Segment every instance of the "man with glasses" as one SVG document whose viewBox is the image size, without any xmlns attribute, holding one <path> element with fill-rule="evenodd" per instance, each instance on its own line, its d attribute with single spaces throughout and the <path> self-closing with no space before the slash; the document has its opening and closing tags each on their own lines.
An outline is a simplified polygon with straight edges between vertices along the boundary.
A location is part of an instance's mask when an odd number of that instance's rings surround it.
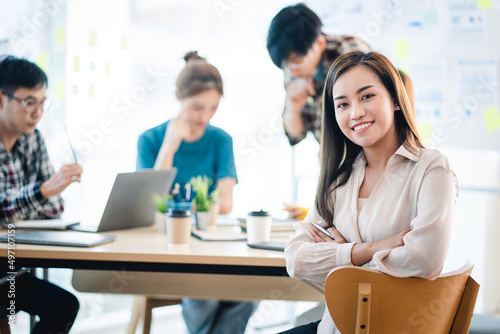
<svg viewBox="0 0 500 334">
<path fill-rule="evenodd" d="M 320 137 L 321 113 L 321 103 L 325 77 L 331 65 L 339 55 L 355 50 L 370 51 L 370 47 L 358 38 L 351 36 L 336 36 L 326 35 L 321 32 L 322 23 L 318 16 L 305 5 L 301 3 L 283 8 L 272 20 L 267 37 L 267 48 L 273 62 L 278 67 L 284 70 L 286 97 L 283 119 L 285 131 L 291 145 L 295 145 L 304 139 L 310 130 L 319 142 Z"/>
<path fill-rule="evenodd" d="M 49 107 L 49 101 L 46 97 L 46 90 L 48 83 L 45 73 L 35 64 L 26 60 L 9 56 L 0 61 L 0 221 L 3 225 L 20 220 L 29 219 L 46 219 L 59 217 L 64 208 L 60 193 L 72 183 L 81 181 L 82 168 L 76 163 L 64 166 L 56 173 L 51 165 L 43 139 L 36 126 L 43 114 Z M 0 284 L 0 319 L 10 315 L 7 310 L 14 299 L 16 311 L 22 310 L 39 317 L 40 321 L 34 327 L 30 333 L 67 333 L 72 326 L 79 308 L 78 300 L 72 294 L 53 284 L 39 279 L 28 273 L 24 273 L 15 278 L 15 298 L 8 297 L 9 283 Z"/>
</svg>

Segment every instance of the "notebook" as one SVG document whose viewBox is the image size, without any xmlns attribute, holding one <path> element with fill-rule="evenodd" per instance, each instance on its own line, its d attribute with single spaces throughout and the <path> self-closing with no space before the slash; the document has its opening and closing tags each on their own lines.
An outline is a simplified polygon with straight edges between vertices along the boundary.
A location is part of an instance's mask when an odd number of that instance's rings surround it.
<svg viewBox="0 0 500 334">
<path fill-rule="evenodd" d="M 15 235 L 4 235 L 0 236 L 0 242 L 10 242 L 14 238 L 15 243 L 24 244 L 51 245 L 60 246 L 86 247 L 90 247 L 99 245 L 113 241 L 116 237 L 114 236 L 92 233 L 73 231 L 25 231 L 17 233 Z"/>
<path fill-rule="evenodd" d="M 68 228 L 72 230 L 92 232 L 99 232 L 147 226 L 154 224 L 154 213 L 157 211 L 153 204 L 152 200 L 153 194 L 157 194 L 162 195 L 169 191 L 174 181 L 177 171 L 175 167 L 168 170 L 145 170 L 129 173 L 119 173 L 116 177 L 99 224 L 92 226 L 84 226 L 92 224 L 74 225 Z"/>
<path fill-rule="evenodd" d="M 224 229 L 193 230 L 191 233 L 192 236 L 202 241 L 246 241 L 247 239 L 246 234 L 242 234 L 238 228 L 232 229 L 222 228 Z"/>
<path fill-rule="evenodd" d="M 43 220 L 24 220 L 13 223 L 16 229 L 44 229 L 63 230 L 67 229 L 72 226 L 79 224 L 79 222 L 75 221 L 68 221 L 61 219 L 45 219 Z"/>
<path fill-rule="evenodd" d="M 299 220 L 291 218 L 283 219 L 274 218 L 274 216 L 272 220 L 271 231 L 274 232 L 291 232 L 295 231 L 292 225 L 296 223 L 301 221 Z M 239 226 L 241 227 L 243 231 L 246 231 L 246 218 L 237 218 L 239 222 Z"/>
<path fill-rule="evenodd" d="M 264 242 L 253 244 L 247 244 L 249 248 L 263 249 L 267 250 L 284 251 L 286 244 L 285 242 L 269 241 L 268 242 Z"/>
</svg>

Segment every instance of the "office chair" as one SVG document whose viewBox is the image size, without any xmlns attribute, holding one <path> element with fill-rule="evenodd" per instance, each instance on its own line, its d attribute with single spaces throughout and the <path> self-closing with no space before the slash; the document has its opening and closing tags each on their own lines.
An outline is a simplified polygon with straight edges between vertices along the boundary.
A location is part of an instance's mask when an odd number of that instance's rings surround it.
<svg viewBox="0 0 500 334">
<path fill-rule="evenodd" d="M 411 334 L 416 333 L 437 334 L 448 333 L 467 334 L 469 329 L 478 292 L 479 286 L 470 276 L 474 264 L 470 260 L 461 268 L 453 272 L 442 275 L 435 280 L 431 280 L 420 278 L 399 278 L 390 276 L 374 270 L 353 266 L 345 266 L 337 268 L 330 273 L 325 284 L 325 296 L 327 307 L 338 329 L 345 334 L 353 333 L 357 334 L 366 333 L 400 333 Z"/>
</svg>

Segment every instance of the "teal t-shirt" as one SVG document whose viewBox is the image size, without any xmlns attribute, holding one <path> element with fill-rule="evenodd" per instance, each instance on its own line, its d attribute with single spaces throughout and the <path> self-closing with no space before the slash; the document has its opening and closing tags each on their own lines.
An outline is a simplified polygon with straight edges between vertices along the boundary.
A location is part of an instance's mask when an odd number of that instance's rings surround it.
<svg viewBox="0 0 500 334">
<path fill-rule="evenodd" d="M 237 180 L 233 149 L 233 145 L 231 136 L 223 130 L 209 124 L 206 129 L 205 133 L 198 141 L 190 143 L 182 141 L 178 150 L 174 155 L 173 166 L 177 168 L 177 172 L 175 183 L 179 183 L 181 189 L 183 190 L 185 184 L 189 182 L 191 178 L 200 175 L 205 175 L 211 178 L 214 182 L 209 191 L 215 190 L 215 183 L 220 179 L 226 177 L 231 177 Z M 166 122 L 144 132 L 138 139 L 137 154 L 137 170 L 151 168 L 153 168 L 158 154 L 164 139 L 165 134 L 169 121 Z"/>
</svg>

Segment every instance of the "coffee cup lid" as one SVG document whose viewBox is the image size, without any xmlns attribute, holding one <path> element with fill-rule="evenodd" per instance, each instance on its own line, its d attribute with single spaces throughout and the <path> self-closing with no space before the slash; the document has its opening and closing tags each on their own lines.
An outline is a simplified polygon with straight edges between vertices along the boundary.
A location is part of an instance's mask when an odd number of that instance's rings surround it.
<svg viewBox="0 0 500 334">
<path fill-rule="evenodd" d="M 185 210 L 175 209 L 170 208 L 166 214 L 167 217 L 183 218 L 192 216 L 189 210 Z"/>
<path fill-rule="evenodd" d="M 269 212 L 261 210 L 259 211 L 253 211 L 248 214 L 248 216 L 255 216 L 259 217 L 260 215 L 260 217 L 265 216 L 270 216 Z"/>
</svg>

